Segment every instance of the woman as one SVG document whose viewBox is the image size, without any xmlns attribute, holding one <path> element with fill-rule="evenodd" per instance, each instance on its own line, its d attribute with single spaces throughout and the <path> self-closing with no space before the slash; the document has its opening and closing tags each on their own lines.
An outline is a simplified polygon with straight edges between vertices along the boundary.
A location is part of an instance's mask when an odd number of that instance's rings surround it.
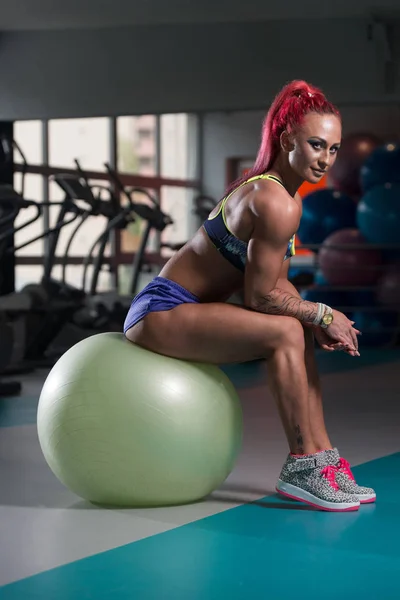
<svg viewBox="0 0 400 600">
<path fill-rule="evenodd" d="M 290 450 L 277 484 L 277 492 L 326 510 L 342 511 L 357 510 L 362 502 L 375 501 L 375 491 L 357 486 L 348 464 L 332 446 L 325 428 L 319 380 L 314 355 L 314 336 L 325 351 L 343 350 L 354 357 L 359 356 L 357 336 L 359 332 L 344 314 L 323 304 L 303 301 L 287 277 L 290 257 L 294 254 L 294 235 L 299 225 L 302 207 L 297 190 L 304 181 L 317 183 L 334 163 L 341 142 L 341 119 L 338 111 L 318 89 L 302 81 L 294 81 L 282 89 L 271 106 L 264 123 L 260 149 L 254 166 L 246 177 L 232 184 L 225 197 L 190 241 L 165 265 L 160 274 L 133 301 L 124 326 L 125 335 L 132 342 L 150 350 L 176 358 L 217 364 L 243 362 L 263 358 L 267 361 L 269 386 L 277 402 Z M 226 303 L 230 296 L 241 288 L 244 294 L 244 307 Z"/>
</svg>

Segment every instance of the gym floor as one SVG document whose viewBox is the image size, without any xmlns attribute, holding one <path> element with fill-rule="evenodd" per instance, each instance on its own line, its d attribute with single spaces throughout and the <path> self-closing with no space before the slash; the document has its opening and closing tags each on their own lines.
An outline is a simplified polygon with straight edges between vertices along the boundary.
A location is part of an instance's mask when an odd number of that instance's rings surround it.
<svg viewBox="0 0 400 600">
<path fill-rule="evenodd" d="M 327 424 L 333 442 L 352 465 L 358 482 L 377 489 L 377 502 L 352 513 L 328 513 L 276 496 L 274 486 L 287 452 L 286 442 L 275 406 L 266 388 L 266 376 L 262 362 L 224 368 L 238 389 L 243 403 L 245 428 L 243 450 L 235 469 L 224 485 L 205 501 L 182 507 L 147 509 L 102 509 L 83 501 L 67 490 L 52 475 L 41 454 L 35 426 L 37 401 L 45 373 L 25 377 L 22 397 L 0 400 L 0 599 L 5 600 L 70 600 L 81 599 L 196 600 L 268 598 L 274 599 L 294 597 L 298 600 L 351 598 L 399 600 L 400 522 L 398 516 L 400 492 L 400 354 L 398 350 L 364 350 L 360 358 L 354 359 L 340 353 L 318 355 L 322 377 Z"/>
</svg>

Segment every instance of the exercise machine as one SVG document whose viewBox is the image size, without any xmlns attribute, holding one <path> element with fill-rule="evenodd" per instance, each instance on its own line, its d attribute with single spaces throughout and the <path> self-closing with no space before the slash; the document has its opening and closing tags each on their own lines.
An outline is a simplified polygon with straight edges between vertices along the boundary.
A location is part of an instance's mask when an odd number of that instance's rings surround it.
<svg viewBox="0 0 400 600">
<path fill-rule="evenodd" d="M 44 269 L 45 275 L 40 284 L 31 284 L 24 287 L 21 291 L 1 296 L 0 301 L 0 313 L 5 316 L 9 323 L 14 323 L 16 333 L 13 345 L 18 347 L 18 352 L 14 352 L 14 362 L 27 365 L 41 358 L 45 349 L 52 339 L 81 303 L 84 295 L 77 295 L 72 298 L 68 289 L 68 295 L 60 293 L 59 288 L 55 294 L 49 274 L 55 257 L 55 250 L 60 231 L 65 226 L 71 223 L 79 216 L 87 213 L 87 209 L 82 209 L 73 203 L 63 202 L 40 203 L 22 198 L 11 186 L 0 186 L 0 206 L 8 212 L 7 221 L 8 228 L 3 226 L 0 236 L 0 258 L 4 259 L 8 253 L 16 251 L 46 236 L 50 237 L 50 245 L 53 253 L 44 258 Z M 38 235 L 19 245 L 9 246 L 6 242 L 8 238 L 39 219 L 42 215 L 45 205 L 61 206 L 55 227 L 49 228 Z M 29 207 L 35 207 L 35 215 L 16 227 L 14 223 L 16 217 L 20 211 Z"/>
<path fill-rule="evenodd" d="M 85 259 L 82 280 L 82 288 L 93 301 L 101 302 L 108 298 L 107 305 L 110 306 L 109 298 L 113 298 L 117 301 L 125 303 L 128 310 L 133 297 L 137 294 L 140 275 L 146 263 L 146 252 L 151 231 L 155 230 L 161 233 L 165 228 L 173 223 L 172 218 L 161 210 L 156 200 L 146 189 L 139 187 L 125 188 L 115 170 L 107 163 L 105 164 L 112 187 L 108 188 L 103 186 L 91 186 L 88 177 L 81 167 L 78 161 L 75 161 L 77 168 L 77 174 L 62 175 L 58 174 L 55 180 L 73 202 L 81 198 L 93 204 L 94 209 L 92 214 L 101 214 L 107 218 L 107 226 L 101 234 L 92 245 Z M 122 297 L 117 291 L 105 292 L 98 292 L 98 286 L 99 274 L 105 262 L 104 254 L 112 232 L 123 229 L 140 218 L 145 224 L 138 249 L 134 257 L 128 295 Z M 109 203 L 99 199 L 94 193 L 95 190 L 106 190 L 109 195 Z M 184 244 L 160 244 L 175 250 L 179 249 Z M 88 268 L 93 262 L 93 276 L 88 284 Z M 137 195 L 143 195 L 144 203 L 136 200 Z M 122 206 L 120 200 L 121 195 L 125 198 L 126 204 Z"/>
<path fill-rule="evenodd" d="M 169 215 L 162 211 L 157 201 L 146 189 L 139 187 L 134 187 L 126 188 L 114 169 L 107 163 L 104 164 L 110 177 L 110 181 L 114 185 L 117 192 L 125 197 L 132 210 L 138 217 L 144 221 L 145 225 L 144 229 L 138 249 L 134 256 L 132 267 L 131 281 L 129 287 L 129 293 L 133 296 L 137 295 L 140 274 L 146 259 L 146 251 L 151 231 L 155 230 L 160 233 L 168 226 L 172 225 L 173 221 Z M 160 248 L 167 247 L 173 250 L 178 250 L 184 245 L 183 243 L 177 244 L 160 243 Z M 138 194 L 144 197 L 145 202 L 141 203 L 137 202 L 134 198 Z"/>
<path fill-rule="evenodd" d="M 13 328 L 7 321 L 4 314 L 0 314 L 0 397 L 7 397 L 17 395 L 21 392 L 21 383 L 17 381 L 5 381 L 1 379 L 1 374 L 2 376 L 12 360 L 14 344 L 14 332 Z M 0 206 L 0 232 L 12 225 L 18 212 L 8 197 L 4 186 L 0 186 L 0 193 L 6 200 Z M 0 243 L 0 257 L 1 255 L 1 249 L 5 247 L 5 242 Z"/>
<path fill-rule="evenodd" d="M 207 195 L 201 194 L 194 199 L 194 204 L 193 213 L 198 216 L 201 223 L 208 219 L 209 215 L 212 211 L 217 205 L 218 201 Z"/>
</svg>

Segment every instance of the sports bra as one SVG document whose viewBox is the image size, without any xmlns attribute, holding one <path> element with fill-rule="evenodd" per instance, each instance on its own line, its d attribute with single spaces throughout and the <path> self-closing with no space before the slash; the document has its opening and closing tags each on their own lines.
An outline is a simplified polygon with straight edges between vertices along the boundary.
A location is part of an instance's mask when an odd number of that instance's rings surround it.
<svg viewBox="0 0 400 600">
<path fill-rule="evenodd" d="M 222 200 L 220 207 L 216 215 L 210 217 L 203 223 L 203 227 L 212 243 L 217 249 L 230 263 L 241 271 L 245 270 L 248 243 L 237 238 L 229 229 L 226 222 L 224 210 L 227 201 L 232 194 L 243 185 L 249 182 L 259 179 L 268 179 L 277 183 L 282 186 L 283 185 L 279 178 L 268 174 L 263 174 L 251 178 L 245 181 Z M 295 254 L 295 234 L 289 241 L 286 253 L 284 257 L 284 261 Z"/>
</svg>

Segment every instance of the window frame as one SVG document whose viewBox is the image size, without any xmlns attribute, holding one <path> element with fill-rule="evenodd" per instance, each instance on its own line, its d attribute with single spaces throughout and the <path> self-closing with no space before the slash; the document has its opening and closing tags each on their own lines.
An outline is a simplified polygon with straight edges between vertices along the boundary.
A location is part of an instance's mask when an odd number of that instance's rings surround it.
<svg viewBox="0 0 400 600">
<path fill-rule="evenodd" d="M 196 152 L 198 153 L 196 173 L 196 177 L 192 179 L 173 178 L 160 176 L 161 153 L 160 128 L 160 121 L 161 115 L 155 115 L 157 124 L 155 130 L 155 158 L 156 176 L 147 176 L 124 173 L 117 170 L 117 152 L 118 146 L 117 117 L 106 117 L 109 121 L 109 147 L 108 151 L 110 164 L 117 172 L 123 184 L 128 187 L 138 187 L 151 188 L 160 196 L 162 187 L 180 187 L 192 189 L 199 191 L 201 187 L 200 179 L 202 154 L 200 128 L 201 124 L 200 117 L 197 113 L 189 113 L 194 119 L 196 134 Z M 69 168 L 63 168 L 62 165 L 55 167 L 49 165 L 49 120 L 41 120 L 41 141 L 43 164 L 28 165 L 24 168 L 21 163 L 14 163 L 14 173 L 24 172 L 41 175 L 43 184 L 43 198 L 44 202 L 49 202 L 49 177 L 60 172 L 75 174 L 76 170 Z M 131 264 L 135 256 L 134 252 L 122 252 L 121 247 L 121 232 L 116 230 L 112 240 L 111 256 L 105 258 L 105 263 L 110 265 L 113 272 L 117 274 L 119 265 Z M 15 265 L 43 265 L 43 256 L 24 255 L 15 257 Z M 163 264 L 169 259 L 161 255 L 160 251 L 146 253 L 146 260 L 150 264 Z M 86 172 L 89 179 L 103 180 L 109 182 L 109 178 L 106 172 L 90 170 Z M 85 256 L 70 256 L 67 264 L 81 264 Z M 49 219 L 49 212 L 46 208 L 43 212 L 44 228 L 48 227 Z M 55 264 L 61 264 L 63 260 L 60 256 L 55 258 Z M 49 250 L 45 237 L 44 248 L 44 255 Z"/>
</svg>

